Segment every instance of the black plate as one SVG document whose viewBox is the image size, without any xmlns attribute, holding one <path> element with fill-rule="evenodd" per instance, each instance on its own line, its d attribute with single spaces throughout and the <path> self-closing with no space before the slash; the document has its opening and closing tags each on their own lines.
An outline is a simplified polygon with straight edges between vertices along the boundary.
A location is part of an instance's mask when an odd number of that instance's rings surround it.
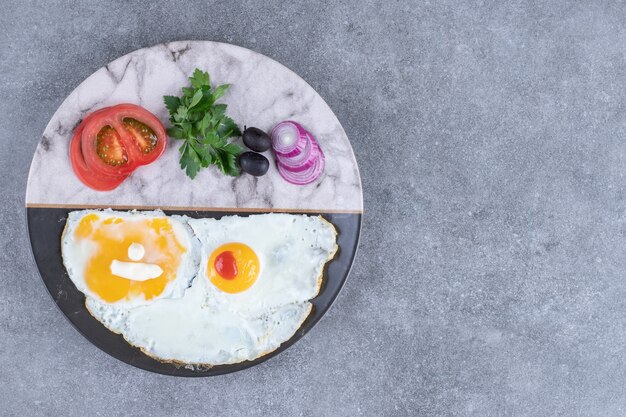
<svg viewBox="0 0 626 417">
<path fill-rule="evenodd" d="M 361 214 L 351 213 L 306 213 L 312 215 L 320 214 L 334 225 L 338 232 L 338 241 L 339 249 L 335 257 L 325 268 L 323 282 L 319 295 L 311 301 L 313 305 L 313 311 L 293 336 L 274 351 L 253 361 L 247 361 L 236 364 L 216 366 L 204 369 L 191 369 L 181 366 L 157 361 L 126 342 L 123 337 L 110 331 L 92 316 L 85 307 L 85 296 L 78 290 L 70 279 L 62 263 L 61 248 L 61 235 L 65 225 L 68 213 L 74 209 L 66 208 L 37 208 L 27 207 L 26 212 L 28 228 L 33 255 L 43 281 L 56 304 L 80 333 L 101 350 L 122 361 L 142 369 L 163 374 L 177 376 L 211 376 L 229 373 L 248 368 L 265 361 L 286 349 L 300 339 L 316 324 L 329 308 L 339 293 L 349 273 L 357 249 L 361 224 Z M 197 218 L 220 218 L 226 215 L 250 216 L 255 213 L 244 212 L 192 211 L 165 210 L 166 214 L 177 214 Z"/>
</svg>

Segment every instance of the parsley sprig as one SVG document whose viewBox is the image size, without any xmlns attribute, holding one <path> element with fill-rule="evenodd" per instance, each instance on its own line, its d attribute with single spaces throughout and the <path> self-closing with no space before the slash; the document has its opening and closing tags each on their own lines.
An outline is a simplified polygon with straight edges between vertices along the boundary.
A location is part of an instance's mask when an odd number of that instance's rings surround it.
<svg viewBox="0 0 626 417">
<path fill-rule="evenodd" d="M 192 87 L 182 87 L 182 97 L 164 96 L 164 101 L 170 115 L 171 128 L 167 129 L 167 133 L 170 137 L 184 141 L 179 149 L 180 155 L 180 166 L 190 178 L 194 179 L 199 170 L 215 164 L 223 173 L 233 176 L 239 175 L 239 169 L 236 162 L 238 155 L 242 152 L 242 148 L 236 144 L 229 142 L 229 138 L 241 136 L 241 132 L 236 123 L 225 114 L 227 104 L 216 104 L 217 100 L 223 96 L 230 85 L 226 84 L 211 88 L 209 73 L 196 69 L 189 79 Z"/>
</svg>

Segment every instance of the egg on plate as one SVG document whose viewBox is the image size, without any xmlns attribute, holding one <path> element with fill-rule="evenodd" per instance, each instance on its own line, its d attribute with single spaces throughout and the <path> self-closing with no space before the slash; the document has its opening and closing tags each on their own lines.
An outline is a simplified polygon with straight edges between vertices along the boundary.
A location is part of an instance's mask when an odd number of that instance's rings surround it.
<svg viewBox="0 0 626 417">
<path fill-rule="evenodd" d="M 62 257 L 69 276 L 78 289 L 88 297 L 106 303 L 130 307 L 150 303 L 163 298 L 178 298 L 182 296 L 197 272 L 199 256 L 199 244 L 188 225 L 186 218 L 179 216 L 166 216 L 162 211 L 140 212 L 124 212 L 84 210 L 70 213 L 62 237 Z"/>
<path fill-rule="evenodd" d="M 222 305 L 246 317 L 254 317 L 265 311 L 288 303 L 309 301 L 318 294 L 322 281 L 322 271 L 324 264 L 334 256 L 336 249 L 336 231 L 332 225 L 320 217 L 273 213 L 247 217 L 229 216 L 219 219 L 190 219 L 189 224 L 202 244 L 199 276 L 212 282 L 207 289 L 211 303 Z M 227 275 L 226 265 L 236 259 L 237 275 L 233 277 Z"/>
<path fill-rule="evenodd" d="M 71 213 L 64 238 L 85 239 L 85 223 L 93 224 L 87 236 L 101 238 L 100 233 L 108 236 L 104 243 L 81 241 L 79 251 L 74 247 L 73 256 L 63 256 L 66 267 L 82 279 L 72 279 L 86 295 L 86 305 L 91 314 L 113 332 L 122 334 L 129 343 L 159 360 L 188 364 L 216 365 L 234 363 L 257 358 L 274 350 L 295 333 L 313 308 L 309 300 L 315 297 L 320 289 L 324 265 L 332 259 L 337 249 L 335 227 L 320 217 L 272 213 L 247 217 L 227 216 L 220 219 L 192 219 L 174 216 L 157 218 L 169 220 L 171 227 L 155 229 L 149 220 L 140 228 L 155 237 L 159 244 L 152 243 L 133 227 L 119 234 L 99 229 L 122 219 L 128 220 L 127 216 L 145 218 L 144 214 L 107 212 L 111 217 L 101 217 L 103 212 L 83 212 Z M 128 287 L 157 280 L 167 281 L 161 294 L 149 297 L 144 287 L 135 297 L 118 290 L 115 297 L 93 288 L 91 263 L 109 266 L 109 272 L 103 274 L 131 282 Z M 110 254 L 93 248 L 111 244 L 111 238 L 121 241 Z M 135 242 L 145 247 L 139 268 L 131 265 L 142 251 L 131 248 Z M 194 265 L 195 269 L 190 286 L 187 270 L 182 264 Z M 185 288 L 181 291 L 167 290 L 169 284 L 175 289 L 178 281 Z M 155 248 L 164 252 L 160 256 L 147 254 Z M 156 264 L 161 271 L 153 267 L 146 268 L 143 264 Z M 131 275 L 141 274 L 140 280 L 133 280 Z M 166 256 L 171 264 L 159 262 Z M 186 229 L 190 234 L 177 234 Z M 165 275 L 180 272 L 180 276 Z M 115 261 L 122 262 L 122 270 Z"/>
</svg>

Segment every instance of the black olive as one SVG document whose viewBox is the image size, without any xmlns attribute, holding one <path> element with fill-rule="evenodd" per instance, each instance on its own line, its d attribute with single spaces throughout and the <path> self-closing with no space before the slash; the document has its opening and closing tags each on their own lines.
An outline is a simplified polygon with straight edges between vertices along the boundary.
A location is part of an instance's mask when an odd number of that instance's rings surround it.
<svg viewBox="0 0 626 417">
<path fill-rule="evenodd" d="M 261 176 L 266 174 L 269 168 L 269 163 L 268 159 L 264 156 L 260 154 L 253 152 L 243 152 L 239 157 L 239 163 L 243 171 L 251 175 L 257 176 Z"/>
<path fill-rule="evenodd" d="M 263 131 L 255 127 L 249 127 L 244 130 L 243 136 L 243 141 L 246 146 L 252 150 L 259 152 L 263 152 L 268 150 L 271 145 L 271 141 L 268 135 Z"/>
</svg>

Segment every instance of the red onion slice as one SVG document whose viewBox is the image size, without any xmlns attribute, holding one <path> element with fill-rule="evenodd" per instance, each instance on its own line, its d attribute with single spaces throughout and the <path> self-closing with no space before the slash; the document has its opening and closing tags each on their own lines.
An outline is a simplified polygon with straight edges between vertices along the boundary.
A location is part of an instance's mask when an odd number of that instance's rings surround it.
<svg viewBox="0 0 626 417">
<path fill-rule="evenodd" d="M 309 152 L 310 148 L 309 144 L 310 140 L 308 133 L 304 140 L 300 140 L 294 149 L 287 153 L 274 152 L 278 155 L 284 158 L 296 158 L 300 156 L 305 152 Z"/>
<path fill-rule="evenodd" d="M 298 123 L 291 121 L 284 121 L 275 126 L 271 132 L 272 147 L 275 153 L 277 168 L 281 176 L 288 182 L 298 185 L 305 185 L 313 182 L 318 179 L 324 170 L 325 162 L 325 157 L 315 138 Z"/>
<path fill-rule="evenodd" d="M 315 181 L 320 175 L 323 170 L 323 164 L 322 160 L 318 160 L 315 165 L 308 170 L 303 172 L 298 172 L 298 173 L 286 170 L 282 166 L 278 165 L 278 170 L 281 176 L 287 181 L 293 184 L 298 185 L 304 185 L 309 184 Z"/>
<path fill-rule="evenodd" d="M 292 156 L 290 153 L 296 151 L 296 155 L 300 153 L 307 143 L 307 131 L 302 126 L 295 122 L 291 121 L 284 121 L 275 126 L 272 130 L 270 135 L 273 149 L 277 153 L 287 157 Z"/>
<path fill-rule="evenodd" d="M 316 142 L 311 142 L 309 155 L 307 159 L 303 161 L 295 161 L 288 159 L 284 159 L 277 156 L 277 164 L 282 165 L 286 169 L 293 172 L 301 172 L 306 170 L 316 163 L 319 158 L 320 152 L 321 150 Z"/>
<path fill-rule="evenodd" d="M 294 156 L 290 157 L 284 156 L 286 155 L 276 154 L 276 160 L 283 165 L 288 168 L 297 168 L 307 163 L 308 161 L 317 159 L 317 156 L 319 152 L 319 147 L 313 138 L 307 133 L 307 142 L 305 148 L 298 154 Z"/>
<path fill-rule="evenodd" d="M 301 171 L 297 171 L 285 167 L 279 163 L 277 164 L 277 168 L 281 176 L 287 181 L 293 184 L 300 185 L 305 185 L 313 182 L 319 178 L 324 170 L 325 162 L 325 158 L 323 153 L 320 148 L 316 145 L 319 150 L 317 158 L 307 163 L 308 167 Z"/>
</svg>

